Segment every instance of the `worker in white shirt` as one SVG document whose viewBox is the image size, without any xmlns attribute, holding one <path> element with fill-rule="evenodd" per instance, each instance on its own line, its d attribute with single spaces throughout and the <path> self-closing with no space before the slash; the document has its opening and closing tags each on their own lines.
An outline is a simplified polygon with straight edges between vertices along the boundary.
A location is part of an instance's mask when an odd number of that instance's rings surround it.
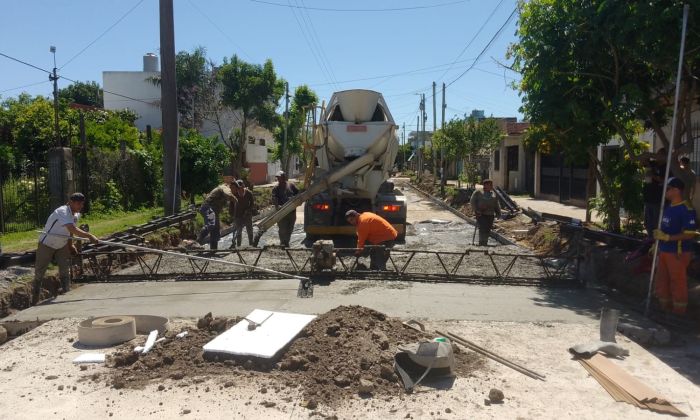
<svg viewBox="0 0 700 420">
<path fill-rule="evenodd" d="M 61 280 L 64 293 L 70 290 L 71 282 L 69 270 L 71 254 L 77 254 L 77 250 L 70 237 L 75 236 L 89 239 L 93 243 L 99 242 L 96 236 L 77 227 L 78 220 L 85 201 L 85 196 L 81 193 L 75 193 L 70 196 L 68 203 L 54 210 L 49 217 L 43 230 L 39 237 L 39 241 L 35 257 L 35 277 L 33 287 L 33 303 L 38 304 L 44 276 L 49 264 L 55 259 L 59 269 L 59 276 Z"/>
</svg>

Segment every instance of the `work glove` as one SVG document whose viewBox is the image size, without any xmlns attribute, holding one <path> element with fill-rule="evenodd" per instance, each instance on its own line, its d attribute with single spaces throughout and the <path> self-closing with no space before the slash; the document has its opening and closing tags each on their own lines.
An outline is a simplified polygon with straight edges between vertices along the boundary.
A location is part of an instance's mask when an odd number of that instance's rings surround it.
<svg viewBox="0 0 700 420">
<path fill-rule="evenodd" d="M 654 239 L 662 241 L 666 241 L 670 240 L 670 235 L 666 233 L 665 233 L 659 229 L 655 229 L 653 232 L 653 235 Z"/>
</svg>

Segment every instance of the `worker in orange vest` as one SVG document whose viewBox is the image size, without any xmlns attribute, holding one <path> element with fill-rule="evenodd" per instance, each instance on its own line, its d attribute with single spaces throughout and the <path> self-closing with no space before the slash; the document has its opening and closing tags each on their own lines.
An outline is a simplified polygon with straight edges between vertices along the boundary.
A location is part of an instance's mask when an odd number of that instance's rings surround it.
<svg viewBox="0 0 700 420">
<path fill-rule="evenodd" d="M 347 222 L 357 228 L 357 246 L 358 250 L 356 255 L 360 255 L 364 254 L 365 244 L 380 246 L 384 246 L 384 248 L 372 248 L 369 250 L 370 262 L 370 270 L 386 270 L 386 264 L 389 258 L 389 248 L 393 247 L 395 241 L 398 235 L 397 231 L 387 220 L 376 214 L 369 212 L 358 213 L 356 210 L 348 210 L 345 215 Z"/>
<path fill-rule="evenodd" d="M 656 295 L 663 310 L 678 315 L 685 315 L 688 299 L 687 270 L 692 257 L 693 242 L 696 237 L 696 216 L 695 211 L 688 202 L 683 200 L 684 183 L 678 178 L 670 178 L 667 183 L 666 193 L 665 197 L 669 203 L 663 211 L 661 228 L 653 231 L 654 238 L 659 241 L 658 248 L 658 265 L 655 278 L 656 284 Z"/>
</svg>

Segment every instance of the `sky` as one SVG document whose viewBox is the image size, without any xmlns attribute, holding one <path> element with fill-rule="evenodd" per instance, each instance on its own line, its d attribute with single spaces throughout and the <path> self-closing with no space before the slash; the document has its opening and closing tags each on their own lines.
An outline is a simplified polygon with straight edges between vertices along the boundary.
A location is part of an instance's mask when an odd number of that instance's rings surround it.
<svg viewBox="0 0 700 420">
<path fill-rule="evenodd" d="M 277 74 L 289 82 L 291 92 L 295 86 L 307 83 L 324 101 L 335 91 L 357 88 L 377 90 L 383 94 L 398 125 L 406 125 L 406 133 L 415 129 L 421 92 L 426 94 L 427 131 L 433 126 L 432 81 L 437 83 L 437 124 L 440 125 L 441 85 L 446 82 L 446 120 L 478 108 L 495 117 L 518 116 L 521 100 L 511 85 L 519 76 L 504 67 L 508 46 L 515 41 L 517 14 L 508 21 L 516 6 L 516 0 L 196 0 L 174 0 L 175 51 L 205 47 L 209 58 L 218 63 L 235 54 L 252 63 L 261 63 L 268 58 L 273 61 Z M 158 0 L 74 0 L 68 1 L 24 0 L 3 3 L 0 19 L 0 52 L 45 69 L 53 69 L 53 57 L 48 48 L 55 45 L 58 74 L 74 80 L 102 82 L 102 71 L 141 70 L 143 54 L 159 51 Z M 49 96 L 53 90 L 45 73 L 0 56 L 0 98 L 7 98 L 24 92 Z M 70 83 L 60 79 L 59 88 Z"/>
</svg>

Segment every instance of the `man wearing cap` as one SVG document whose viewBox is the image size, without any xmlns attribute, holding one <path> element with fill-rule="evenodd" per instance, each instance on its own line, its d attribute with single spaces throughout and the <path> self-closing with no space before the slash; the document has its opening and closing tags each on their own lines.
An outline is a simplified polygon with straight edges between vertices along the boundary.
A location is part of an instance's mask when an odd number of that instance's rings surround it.
<svg viewBox="0 0 700 420">
<path fill-rule="evenodd" d="M 387 220 L 376 214 L 369 212 L 358 213 L 356 210 L 348 210 L 345 215 L 347 222 L 357 228 L 357 246 L 358 250 L 356 255 L 362 255 L 366 243 L 370 245 L 383 246 L 385 248 L 372 248 L 369 252 L 371 270 L 386 270 L 386 263 L 390 257 L 389 248 L 393 247 L 398 234 L 396 230 Z"/>
<path fill-rule="evenodd" d="M 501 217 L 501 211 L 498 198 L 493 192 L 493 183 L 491 179 L 486 179 L 482 182 L 483 186 L 483 191 L 475 190 L 470 199 L 470 205 L 476 216 L 476 220 L 479 234 L 479 245 L 484 246 L 488 245 L 488 241 L 495 217 Z"/>
<path fill-rule="evenodd" d="M 70 237 L 75 236 L 89 239 L 92 243 L 97 243 L 98 239 L 92 234 L 77 227 L 78 220 L 85 201 L 85 196 L 80 193 L 75 193 L 70 196 L 68 203 L 54 210 L 49 217 L 42 232 L 39 237 L 38 247 L 35 256 L 35 275 L 33 287 L 33 304 L 37 303 L 39 299 L 44 276 L 49 264 L 55 259 L 59 269 L 59 274 L 64 292 L 68 292 L 71 286 L 70 271 L 70 265 L 71 253 L 77 254 L 77 250 Z"/>
<path fill-rule="evenodd" d="M 299 191 L 295 185 L 287 180 L 286 172 L 280 171 L 275 176 L 279 184 L 272 188 L 272 204 L 278 209 L 288 202 L 291 198 L 299 193 Z M 278 233 L 281 246 L 285 247 L 289 247 L 292 233 L 293 231 L 296 219 L 296 211 L 293 210 L 278 222 Z"/>
<path fill-rule="evenodd" d="M 233 226 L 231 249 L 241 246 L 242 242 L 242 232 L 245 227 L 250 245 L 253 243 L 253 232 L 252 219 L 255 206 L 253 194 L 245 185 L 243 180 L 239 179 L 233 184 L 234 194 L 237 200 L 230 203 L 229 210 Z"/>
<path fill-rule="evenodd" d="M 214 250 L 218 249 L 218 242 L 220 238 L 220 216 L 222 212 L 227 206 L 230 201 L 235 203 L 236 199 L 231 191 L 231 185 L 234 181 L 232 176 L 224 176 L 223 183 L 215 188 L 208 194 L 199 210 L 204 219 L 204 225 L 199 234 L 197 241 L 201 244 L 208 233 L 209 236 L 210 249 Z"/>
<path fill-rule="evenodd" d="M 685 315 L 688 299 L 687 270 L 692 254 L 693 240 L 696 236 L 696 217 L 694 209 L 683 198 L 684 182 L 677 178 L 670 178 L 667 183 L 665 198 L 669 201 L 663 212 L 661 228 L 654 230 L 653 237 L 658 240 L 658 265 L 655 278 L 656 284 L 656 295 L 663 310 L 672 312 L 677 315 Z"/>
</svg>

